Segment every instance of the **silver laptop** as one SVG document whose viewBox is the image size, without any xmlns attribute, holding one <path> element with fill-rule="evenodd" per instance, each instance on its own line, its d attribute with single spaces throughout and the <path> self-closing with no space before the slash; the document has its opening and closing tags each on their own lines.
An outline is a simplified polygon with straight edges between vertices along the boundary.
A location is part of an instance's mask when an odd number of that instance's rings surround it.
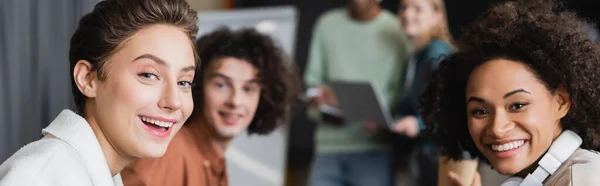
<svg viewBox="0 0 600 186">
<path fill-rule="evenodd" d="M 389 109 L 381 93 L 378 85 L 374 82 L 359 82 L 337 81 L 332 81 L 329 85 L 337 98 L 338 104 L 338 108 L 341 110 L 346 122 L 369 121 L 375 122 L 380 125 L 389 129 L 394 122 Z"/>
</svg>

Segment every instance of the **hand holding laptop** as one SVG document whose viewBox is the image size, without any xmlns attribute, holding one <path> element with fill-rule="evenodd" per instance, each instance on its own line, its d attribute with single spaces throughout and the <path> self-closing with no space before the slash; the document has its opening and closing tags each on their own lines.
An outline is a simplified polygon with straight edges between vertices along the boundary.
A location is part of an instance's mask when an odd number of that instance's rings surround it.
<svg viewBox="0 0 600 186">
<path fill-rule="evenodd" d="M 419 133 L 419 129 L 418 122 L 417 118 L 414 116 L 405 116 L 394 122 L 390 127 L 391 127 L 391 131 L 395 133 L 404 135 L 408 137 L 412 138 L 416 137 Z M 379 124 L 376 123 L 371 121 L 366 121 L 365 124 L 364 128 L 369 131 L 376 131 L 381 129 Z"/>
<path fill-rule="evenodd" d="M 414 116 L 410 115 L 412 116 L 407 116 L 403 117 L 398 120 L 393 124 L 392 125 L 392 131 L 393 131 L 399 134 L 403 134 L 409 137 L 413 138 L 417 136 L 419 132 L 418 119 Z"/>
<path fill-rule="evenodd" d="M 338 104 L 335 95 L 332 90 L 328 86 L 324 85 L 317 85 L 316 87 L 310 88 L 306 91 L 306 98 L 308 98 L 310 102 L 310 107 L 316 107 L 321 112 L 321 116 L 323 120 L 336 125 L 340 125 L 344 123 L 344 119 L 341 110 L 337 109 Z"/>
<path fill-rule="evenodd" d="M 381 91 L 376 82 L 362 82 L 340 81 L 331 81 L 328 85 L 331 89 L 331 90 L 335 95 L 337 106 L 342 112 L 344 119 L 352 123 L 362 123 L 366 130 L 372 131 L 379 130 L 390 130 L 393 121 L 385 100 L 381 94 Z"/>
<path fill-rule="evenodd" d="M 396 121 L 392 121 L 391 115 L 385 104 L 382 104 L 381 96 L 376 83 L 358 82 L 346 82 L 334 81 L 327 85 L 320 85 L 310 88 L 306 92 L 306 97 L 309 98 L 312 107 L 317 107 L 323 114 L 323 119 L 331 121 L 336 124 L 342 124 L 345 118 L 354 121 L 363 121 L 364 129 L 370 131 L 375 131 L 383 129 L 390 130 L 399 134 L 403 134 L 409 137 L 415 137 L 418 133 L 418 121 L 416 117 L 412 116 L 404 117 Z M 340 93 L 337 96 L 335 92 Z"/>
<path fill-rule="evenodd" d="M 329 86 L 325 85 L 316 85 L 318 86 L 308 89 L 306 93 L 308 98 L 311 100 L 311 106 L 319 106 L 323 104 L 325 104 L 333 107 L 337 107 L 337 100 L 334 93 L 333 92 Z"/>
</svg>

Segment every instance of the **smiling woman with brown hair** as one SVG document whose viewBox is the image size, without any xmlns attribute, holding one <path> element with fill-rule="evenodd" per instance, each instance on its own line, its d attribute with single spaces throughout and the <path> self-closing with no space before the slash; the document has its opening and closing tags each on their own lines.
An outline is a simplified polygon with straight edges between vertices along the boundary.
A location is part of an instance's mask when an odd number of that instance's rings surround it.
<svg viewBox="0 0 600 186">
<path fill-rule="evenodd" d="M 192 86 L 197 61 L 194 52 L 193 38 L 198 29 L 196 25 L 196 14 L 184 0 L 106 0 L 97 4 L 92 12 L 85 15 L 80 21 L 77 29 L 71 39 L 69 56 L 72 88 L 77 111 L 63 110 L 43 132 L 44 137 L 23 147 L 0 166 L 0 185 L 84 186 L 93 185 L 102 186 L 121 185 L 120 171 L 136 158 L 147 157 L 159 157 L 164 154 L 170 141 L 190 115 L 193 109 Z"/>
<path fill-rule="evenodd" d="M 514 176 L 510 181 L 551 185 L 600 185 L 600 156 L 596 151 L 600 149 L 600 49 L 582 29 L 585 23 L 572 12 L 562 10 L 553 1 L 509 1 L 493 7 L 475 21 L 458 41 L 458 51 L 442 62 L 428 90 L 422 97 L 423 112 L 430 127 L 435 130 L 441 144 L 451 157 L 459 159 L 462 153 L 460 145 L 472 154 L 488 162 L 501 174 Z"/>
</svg>

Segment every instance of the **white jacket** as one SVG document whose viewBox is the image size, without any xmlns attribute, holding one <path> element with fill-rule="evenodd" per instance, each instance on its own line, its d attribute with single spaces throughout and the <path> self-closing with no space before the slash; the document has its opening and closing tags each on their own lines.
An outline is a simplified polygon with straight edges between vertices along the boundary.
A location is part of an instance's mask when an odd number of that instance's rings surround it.
<svg viewBox="0 0 600 186">
<path fill-rule="evenodd" d="M 43 138 L 28 144 L 15 153 L 0 166 L 0 186 L 114 186 L 123 186 L 120 174 L 112 177 L 105 157 L 99 143 L 96 138 L 91 128 L 85 119 L 70 110 L 63 110 L 48 127 L 42 130 Z"/>
</svg>

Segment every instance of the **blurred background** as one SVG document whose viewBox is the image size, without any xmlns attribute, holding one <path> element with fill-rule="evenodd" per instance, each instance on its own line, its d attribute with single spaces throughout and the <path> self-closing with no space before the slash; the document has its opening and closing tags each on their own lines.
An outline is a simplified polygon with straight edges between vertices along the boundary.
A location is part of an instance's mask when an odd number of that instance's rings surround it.
<svg viewBox="0 0 600 186">
<path fill-rule="evenodd" d="M 69 77 L 68 60 L 69 41 L 81 16 L 90 11 L 99 0 L 0 0 L 0 163 L 22 146 L 41 137 L 41 131 L 62 109 L 75 108 L 72 101 Z M 296 63 L 302 75 L 306 65 L 310 40 L 315 22 L 320 15 L 328 10 L 347 5 L 347 0 L 187 0 L 191 6 L 199 12 L 200 35 L 224 24 L 233 28 L 246 27 L 254 27 L 273 36 Z M 309 120 L 303 112 L 298 112 L 291 122 L 272 134 L 263 137 L 242 135 L 235 140 L 233 147 L 227 152 L 231 186 L 249 185 L 270 185 L 305 186 L 314 151 L 314 135 L 315 123 Z M 461 29 L 497 0 L 445 0 L 451 34 L 455 37 L 461 34 Z M 570 0 L 565 2 L 568 7 L 594 23 L 600 20 L 598 0 Z M 484 185 L 497 185 L 503 178 L 487 167 L 479 165 L 483 176 Z M 400 0 L 381 0 L 381 6 L 391 12 L 396 14 Z M 400 181 L 397 185 L 410 185 Z"/>
</svg>

